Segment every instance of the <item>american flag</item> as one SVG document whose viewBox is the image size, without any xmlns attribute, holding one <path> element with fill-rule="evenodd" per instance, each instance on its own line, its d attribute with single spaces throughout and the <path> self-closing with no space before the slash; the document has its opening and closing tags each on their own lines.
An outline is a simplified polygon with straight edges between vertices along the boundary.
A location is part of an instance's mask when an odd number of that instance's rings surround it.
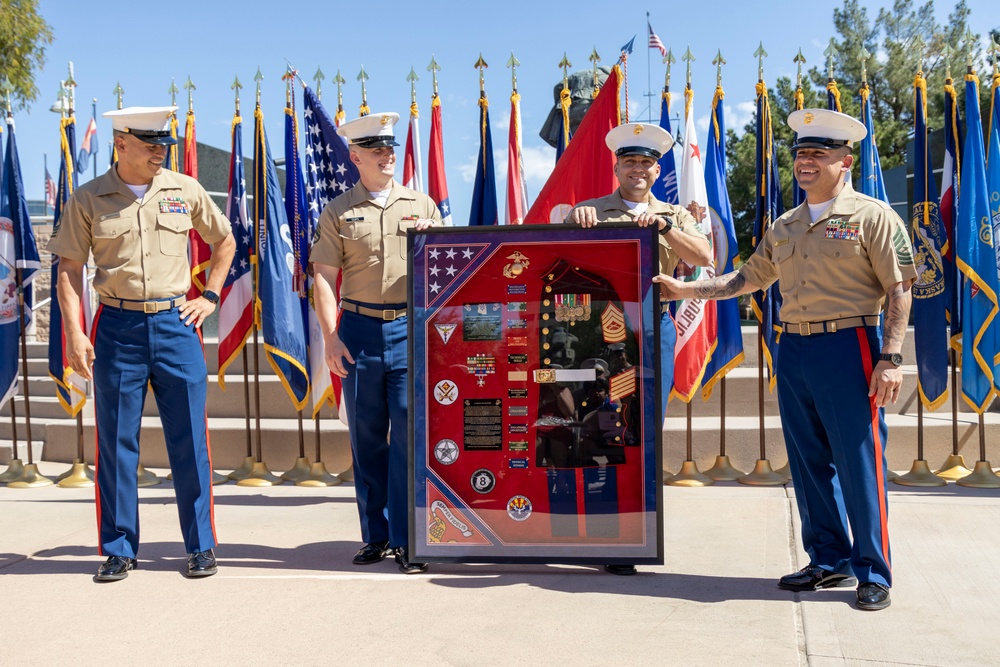
<svg viewBox="0 0 1000 667">
<path fill-rule="evenodd" d="M 439 96 L 435 95 L 432 100 L 431 123 L 429 146 L 429 155 L 427 171 L 428 181 L 428 194 L 438 207 L 444 226 L 453 226 L 444 165 L 442 116 Z"/>
<path fill-rule="evenodd" d="M 240 116 L 236 116 L 233 121 L 231 164 L 227 216 L 232 224 L 234 238 L 236 242 L 236 252 L 220 296 L 219 319 L 219 370 L 218 375 L 220 387 L 225 389 L 224 375 L 227 367 L 239 356 L 253 328 L 253 279 L 251 265 L 251 256 L 254 245 L 254 232 L 248 216 L 245 178 L 243 166 L 242 139 L 242 124 Z"/>
<path fill-rule="evenodd" d="M 662 57 L 666 57 L 667 53 L 667 49 L 666 48 L 658 36 L 653 30 L 650 23 L 647 20 L 647 24 L 649 36 L 648 47 L 658 49 L 660 52 Z"/>
<path fill-rule="evenodd" d="M 527 210 L 527 196 L 523 165 L 521 137 L 521 124 L 519 102 L 520 96 L 516 91 L 511 94 L 511 116 L 508 141 L 508 165 L 506 211 L 506 224 L 522 224 Z"/>
<path fill-rule="evenodd" d="M 410 107 L 410 117 L 407 137 L 405 147 L 403 178 L 403 186 L 419 192 L 424 192 L 422 174 L 422 160 L 419 140 L 418 111 L 416 101 Z"/>
<path fill-rule="evenodd" d="M 343 138 L 336 133 L 336 125 L 311 89 L 306 87 L 304 91 L 304 114 L 306 133 L 305 165 L 307 209 L 310 239 L 317 226 L 320 214 L 328 202 L 354 185 L 358 179 L 356 167 L 350 162 L 348 149 Z M 342 405 L 340 378 L 332 375 L 326 365 L 324 340 L 314 308 L 309 307 L 307 326 L 308 347 L 313 413 L 314 419 L 325 404 Z M 311 294 L 313 281 L 310 277 L 309 288 Z M 346 413 L 340 419 L 346 423 Z M 339 300 L 339 284 L 336 295 Z"/>
<path fill-rule="evenodd" d="M 45 172 L 45 185 L 46 205 L 53 208 L 55 207 L 57 188 L 57 186 L 46 167 Z"/>
</svg>

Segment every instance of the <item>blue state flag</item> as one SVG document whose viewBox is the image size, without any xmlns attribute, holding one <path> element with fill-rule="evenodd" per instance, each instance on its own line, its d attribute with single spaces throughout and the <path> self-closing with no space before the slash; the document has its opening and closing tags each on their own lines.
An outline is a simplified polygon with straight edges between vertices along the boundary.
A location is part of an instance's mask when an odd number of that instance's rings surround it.
<svg viewBox="0 0 1000 667">
<path fill-rule="evenodd" d="M 658 199 L 667 203 L 679 204 L 678 176 L 674 154 L 672 149 L 661 156 L 659 161 L 660 171 L 659 177 L 652 187 L 652 194 Z M 669 114 L 670 101 L 671 97 L 669 90 L 665 88 L 661 95 L 661 111 L 659 126 L 672 136 L 671 122 Z M 706 164 L 706 169 L 710 168 L 709 164 Z"/>
<path fill-rule="evenodd" d="M 860 143 L 861 180 L 859 191 L 866 195 L 880 200 L 889 203 L 884 183 L 880 160 L 874 137 L 874 130 L 871 107 L 869 96 L 870 91 L 867 84 L 861 88 L 861 108 L 862 121 L 867 131 L 865 138 Z"/>
<path fill-rule="evenodd" d="M 8 114 L 7 121 L 8 133 L 0 192 L 0 407 L 16 393 L 19 355 L 18 348 L 23 318 L 24 326 L 30 321 L 31 284 L 40 268 L 38 251 L 28 211 L 16 142 L 14 118 Z"/>
<path fill-rule="evenodd" d="M 727 187 L 726 132 L 723 88 L 718 86 L 713 99 L 706 154 L 705 177 L 709 210 L 713 231 L 713 244 L 715 253 L 716 275 L 724 275 L 734 270 L 734 261 L 739 255 L 730 200 Z M 741 364 L 744 359 L 743 343 L 738 298 L 731 298 L 717 301 L 717 339 L 705 371 L 702 393 L 704 401 L 709 399 L 715 384 L 733 368 Z"/>
<path fill-rule="evenodd" d="M 480 134 L 481 142 L 474 185 L 473 198 L 469 221 L 470 226 L 498 225 L 498 210 L 492 140 L 489 120 L 488 101 L 484 93 L 479 99 L 480 113 Z"/>
<path fill-rule="evenodd" d="M 940 216 L 937 189 L 931 167 L 926 121 L 926 81 L 919 73 L 915 81 L 914 150 L 915 158 L 913 186 L 912 235 L 913 254 L 917 277 L 912 289 L 915 348 L 918 372 L 918 389 L 921 400 L 927 409 L 933 411 L 945 403 L 948 393 L 948 338 L 946 312 L 947 298 L 946 276 L 942 259 L 942 249 L 947 246 L 947 235 Z"/>
<path fill-rule="evenodd" d="M 997 376 L 996 356 L 1000 348 L 1000 322 L 998 318 L 998 281 L 990 202 L 991 187 L 988 181 L 981 119 L 978 102 L 978 77 L 966 75 L 966 132 L 961 171 L 961 188 L 956 225 L 958 267 L 964 276 L 962 303 L 963 336 L 961 373 L 963 398 L 978 414 L 982 414 L 992 402 Z M 1000 171 L 1000 161 L 995 161 L 994 171 Z"/>
<path fill-rule="evenodd" d="M 784 212 L 777 162 L 774 155 L 771 113 L 766 86 L 762 80 L 757 83 L 756 110 L 756 154 L 755 158 L 756 210 L 752 243 L 757 248 L 771 224 Z M 779 336 L 781 331 L 780 310 L 782 303 L 777 281 L 766 289 L 752 292 L 752 309 L 761 326 L 762 346 L 764 358 L 762 362 L 767 364 L 769 379 L 769 388 L 773 391 L 775 386 Z"/>
<path fill-rule="evenodd" d="M 264 127 L 262 113 L 258 107 L 255 112 L 254 173 L 254 205 L 258 236 L 257 322 L 263 333 L 265 352 L 269 362 L 288 393 L 296 410 L 302 410 L 306 405 L 309 393 L 308 358 L 300 298 L 294 286 L 294 251 L 291 233 L 281 195 L 275 167 Z"/>
</svg>

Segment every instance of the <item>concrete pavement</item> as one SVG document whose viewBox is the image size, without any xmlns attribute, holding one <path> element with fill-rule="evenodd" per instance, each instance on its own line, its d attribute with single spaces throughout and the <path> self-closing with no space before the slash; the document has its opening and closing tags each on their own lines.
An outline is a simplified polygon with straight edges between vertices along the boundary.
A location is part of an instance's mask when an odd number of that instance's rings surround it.
<svg viewBox="0 0 1000 667">
<path fill-rule="evenodd" d="M 262 490 L 226 485 L 215 487 L 220 574 L 203 580 L 186 580 L 180 573 L 185 563 L 170 483 L 140 490 L 142 533 L 141 567 L 122 582 L 98 585 L 90 579 L 103 559 L 97 556 L 93 489 L 0 489 L 0 665 L 107 664 L 164 665 L 224 664 L 255 665 L 607 665 L 611 664 L 764 665 L 1000 665 L 1000 492 L 961 488 L 907 489 L 890 484 L 890 523 L 895 581 L 892 607 L 877 613 L 853 609 L 853 588 L 798 595 L 776 589 L 775 579 L 804 565 L 792 487 L 758 488 L 729 483 L 703 488 L 664 487 L 665 565 L 641 567 L 637 577 L 615 577 L 595 568 L 572 566 L 432 565 L 427 575 L 402 576 L 390 560 L 364 568 L 349 563 L 360 539 L 352 484 L 315 490 L 285 485 Z M 66 464 L 41 463 L 42 473 L 58 475 Z"/>
</svg>

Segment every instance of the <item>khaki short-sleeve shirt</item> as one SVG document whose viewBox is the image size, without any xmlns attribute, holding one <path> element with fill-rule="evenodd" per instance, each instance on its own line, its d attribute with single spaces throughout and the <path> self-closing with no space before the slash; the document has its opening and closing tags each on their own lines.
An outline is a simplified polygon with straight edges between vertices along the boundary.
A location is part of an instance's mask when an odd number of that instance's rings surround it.
<svg viewBox="0 0 1000 667">
<path fill-rule="evenodd" d="M 813 222 L 806 203 L 786 213 L 769 227 L 757 249 L 739 271 L 748 281 L 765 289 L 778 279 L 782 302 L 780 317 L 783 322 L 795 323 L 818 322 L 851 317 L 877 315 L 882 311 L 886 292 L 893 284 L 915 279 L 916 275 L 908 234 L 904 223 L 888 204 L 856 192 L 848 182 L 817 222 Z"/>
<path fill-rule="evenodd" d="M 309 261 L 341 269 L 342 276 L 341 297 L 361 302 L 379 304 L 398 304 L 407 302 L 407 233 L 421 217 L 441 222 L 440 212 L 430 197 L 404 187 L 393 181 L 385 207 L 380 206 L 360 182 L 328 204 L 321 214 L 312 243 Z"/>
<path fill-rule="evenodd" d="M 621 196 L 619 189 L 613 193 L 603 197 L 587 200 L 576 205 L 574 209 L 590 206 L 595 208 L 598 222 L 623 223 L 634 223 L 638 213 L 628 207 Z M 692 215 L 683 207 L 663 202 L 650 195 L 646 212 L 672 219 L 674 227 L 687 234 L 700 238 L 707 238 L 697 225 Z M 672 276 L 680 258 L 672 248 L 664 235 L 659 234 L 659 254 L 660 272 Z M 572 211 L 564 222 L 572 224 Z"/>
<path fill-rule="evenodd" d="M 156 176 L 140 202 L 119 176 L 114 166 L 103 175 L 79 187 L 67 203 L 47 247 L 49 253 L 72 260 L 86 262 L 92 250 L 96 269 L 94 288 L 98 294 L 114 298 L 139 301 L 174 297 L 185 294 L 190 287 L 191 273 L 188 257 L 188 236 L 193 227 L 210 246 L 224 239 L 231 233 L 231 225 L 196 179 L 164 169 Z"/>
</svg>

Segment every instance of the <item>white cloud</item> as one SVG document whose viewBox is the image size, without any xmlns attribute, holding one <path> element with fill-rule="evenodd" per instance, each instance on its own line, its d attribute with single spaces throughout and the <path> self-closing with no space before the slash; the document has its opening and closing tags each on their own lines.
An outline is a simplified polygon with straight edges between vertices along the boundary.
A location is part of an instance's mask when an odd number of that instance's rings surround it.
<svg viewBox="0 0 1000 667">
<path fill-rule="evenodd" d="M 756 106 L 755 102 L 749 101 L 744 101 L 737 104 L 735 108 L 729 104 L 725 104 L 726 121 L 727 129 L 733 129 L 738 135 L 742 133 L 744 126 L 751 121 L 756 110 Z"/>
<path fill-rule="evenodd" d="M 555 165 L 555 149 L 547 145 L 524 147 L 522 156 L 525 180 L 529 183 L 536 184 L 541 187 L 551 174 Z"/>
</svg>

